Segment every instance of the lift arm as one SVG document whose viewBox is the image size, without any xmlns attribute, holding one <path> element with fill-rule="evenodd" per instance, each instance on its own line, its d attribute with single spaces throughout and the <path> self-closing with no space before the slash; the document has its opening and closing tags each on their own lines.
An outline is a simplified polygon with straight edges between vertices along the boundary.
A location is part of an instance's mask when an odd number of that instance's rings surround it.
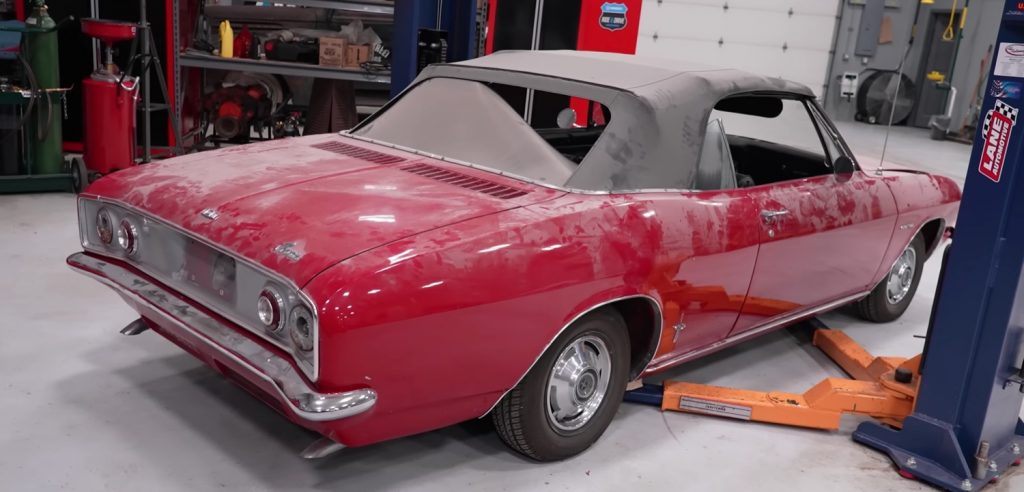
<svg viewBox="0 0 1024 492">
<path fill-rule="evenodd" d="M 778 392 L 762 392 L 681 382 L 665 383 L 662 404 L 662 409 L 714 415 L 739 419 L 826 430 L 838 430 L 843 413 L 869 416 L 895 427 L 901 426 L 903 419 L 911 413 L 917 391 L 919 357 L 908 359 L 888 357 L 874 357 L 840 330 L 818 329 L 814 335 L 814 344 L 855 379 L 827 378 L 802 394 Z"/>
</svg>

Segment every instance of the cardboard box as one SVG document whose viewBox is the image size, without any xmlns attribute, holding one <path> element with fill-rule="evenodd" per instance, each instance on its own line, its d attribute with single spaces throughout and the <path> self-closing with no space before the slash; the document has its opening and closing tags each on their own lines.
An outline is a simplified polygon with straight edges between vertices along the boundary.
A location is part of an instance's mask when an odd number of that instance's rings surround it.
<svg viewBox="0 0 1024 492">
<path fill-rule="evenodd" d="M 362 63 L 369 61 L 370 55 L 370 45 L 348 45 L 346 48 L 345 64 L 343 65 L 347 68 L 360 68 Z"/>
<path fill-rule="evenodd" d="M 320 37 L 319 40 L 319 65 L 323 66 L 341 68 L 346 67 L 347 53 L 347 40 L 343 38 Z"/>
</svg>

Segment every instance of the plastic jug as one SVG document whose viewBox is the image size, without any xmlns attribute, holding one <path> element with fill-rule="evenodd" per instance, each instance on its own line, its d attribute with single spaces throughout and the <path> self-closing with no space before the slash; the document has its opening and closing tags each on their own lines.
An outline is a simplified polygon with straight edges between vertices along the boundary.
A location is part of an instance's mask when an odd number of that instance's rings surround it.
<svg viewBox="0 0 1024 492">
<path fill-rule="evenodd" d="M 234 35 L 229 21 L 225 20 L 220 23 L 219 29 L 221 41 L 220 50 L 220 56 L 224 58 L 233 58 Z"/>
</svg>

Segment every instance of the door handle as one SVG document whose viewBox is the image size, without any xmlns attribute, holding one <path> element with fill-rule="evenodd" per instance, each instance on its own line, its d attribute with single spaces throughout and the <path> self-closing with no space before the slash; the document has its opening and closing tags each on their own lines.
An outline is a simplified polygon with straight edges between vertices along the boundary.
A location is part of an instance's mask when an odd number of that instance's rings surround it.
<svg viewBox="0 0 1024 492">
<path fill-rule="evenodd" d="M 791 211 L 784 209 L 777 210 L 762 210 L 760 214 L 764 222 L 769 223 L 773 223 L 779 218 L 788 215 Z"/>
</svg>

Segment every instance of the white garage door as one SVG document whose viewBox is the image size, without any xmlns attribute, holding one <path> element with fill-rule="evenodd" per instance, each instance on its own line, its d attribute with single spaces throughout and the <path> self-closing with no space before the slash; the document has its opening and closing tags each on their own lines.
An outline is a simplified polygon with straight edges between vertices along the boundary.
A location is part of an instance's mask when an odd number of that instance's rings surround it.
<svg viewBox="0 0 1024 492">
<path fill-rule="evenodd" d="M 776 76 L 806 84 L 820 97 L 826 81 L 832 41 L 839 0 L 643 0 L 637 54 L 680 59 L 717 66 L 736 68 L 770 76 Z"/>
</svg>

